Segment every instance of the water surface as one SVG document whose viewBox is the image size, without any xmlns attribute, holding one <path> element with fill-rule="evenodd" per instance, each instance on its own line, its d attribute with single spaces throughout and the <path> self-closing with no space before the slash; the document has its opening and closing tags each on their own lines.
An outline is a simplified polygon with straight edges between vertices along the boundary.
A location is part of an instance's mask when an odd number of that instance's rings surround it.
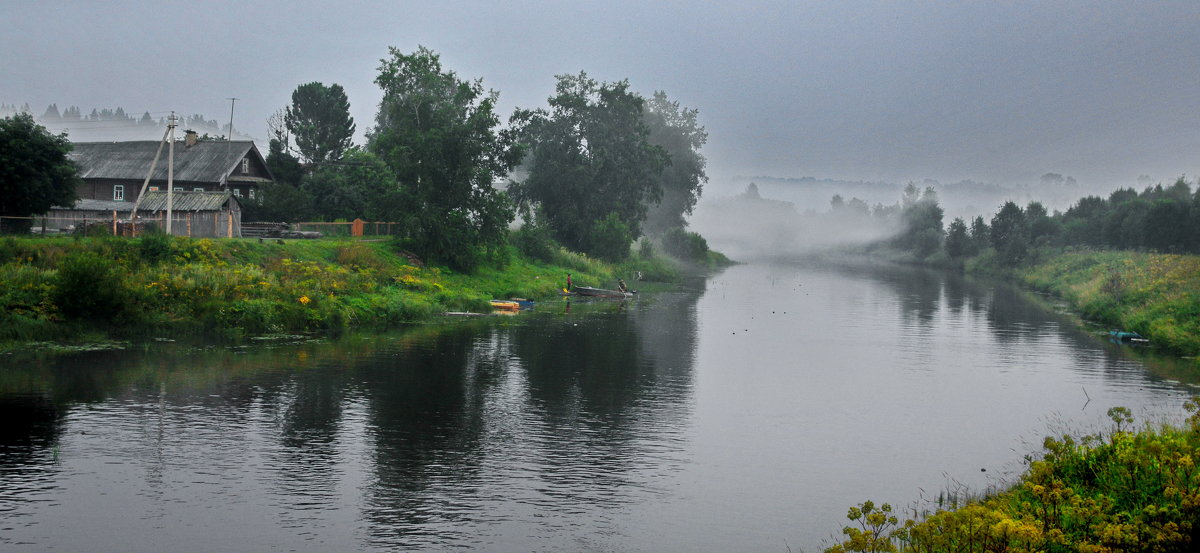
<svg viewBox="0 0 1200 553">
<path fill-rule="evenodd" d="M 152 343 L 121 351 L 52 358 L 27 355 L 0 357 L 0 549 L 7 551 L 628 551 L 815 551 L 843 525 L 846 508 L 869 497 L 901 506 L 947 489 L 982 489 L 1010 481 L 1045 434 L 1103 430 L 1107 408 L 1123 404 L 1145 421 L 1180 416 L 1182 401 L 1196 388 L 1155 374 L 1189 374 L 1163 364 L 1145 364 L 1009 288 L 912 268 L 793 265 L 740 265 L 676 291 L 627 302 L 542 302 L 534 313 L 417 327 L 340 339 L 256 341 L 240 347 Z"/>
</svg>

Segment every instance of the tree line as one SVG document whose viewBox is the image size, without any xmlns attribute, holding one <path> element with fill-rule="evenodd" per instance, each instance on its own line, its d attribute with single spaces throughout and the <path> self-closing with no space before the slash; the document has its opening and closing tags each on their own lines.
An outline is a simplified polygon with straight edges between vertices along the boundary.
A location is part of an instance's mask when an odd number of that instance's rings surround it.
<svg viewBox="0 0 1200 553">
<path fill-rule="evenodd" d="M 366 144 L 354 145 L 355 124 L 344 89 L 338 84 L 306 83 L 295 88 L 289 105 L 268 119 L 270 138 L 267 162 L 276 180 L 245 206 L 243 219 L 280 221 L 369 219 L 402 223 L 404 246 L 419 255 L 468 271 L 504 253 L 509 240 L 508 226 L 520 215 L 524 240 L 553 244 L 616 262 L 629 256 L 631 244 L 646 233 L 679 235 L 707 180 L 701 148 L 708 138 L 695 110 L 684 107 L 660 91 L 647 98 L 633 91 L 628 81 L 600 82 L 583 73 L 559 76 L 545 107 L 515 110 L 504 125 L 496 109 L 498 92 L 484 89 L 481 79 L 465 79 L 444 67 L 438 54 L 422 46 L 409 54 L 393 48 L 381 62 L 375 82 L 384 93 L 373 126 L 366 134 Z"/>
<path fill-rule="evenodd" d="M 1148 186 L 1140 192 L 1133 188 L 1116 189 L 1106 198 L 1093 195 L 1081 198 L 1065 211 L 1049 212 L 1041 202 L 1032 201 L 1023 207 L 1012 201 L 1005 202 L 989 220 L 979 215 L 970 220 L 956 218 L 943 228 L 943 210 L 938 204 L 936 192 L 930 186 L 922 190 L 910 183 L 898 205 L 871 208 L 857 198 L 846 201 L 836 195 L 832 201 L 833 212 L 890 221 L 898 231 L 885 245 L 910 253 L 920 261 L 940 255 L 954 262 L 982 254 L 994 255 L 999 265 L 1016 266 L 1027 261 L 1041 247 L 1088 247 L 1200 254 L 1200 186 L 1194 190 L 1185 177 L 1179 177 L 1173 184 Z"/>
</svg>

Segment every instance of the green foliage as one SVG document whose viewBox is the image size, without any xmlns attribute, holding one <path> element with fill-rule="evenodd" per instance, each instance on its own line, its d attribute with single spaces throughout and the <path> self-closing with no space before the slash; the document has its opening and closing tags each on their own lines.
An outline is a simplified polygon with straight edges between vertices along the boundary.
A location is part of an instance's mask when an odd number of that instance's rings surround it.
<svg viewBox="0 0 1200 553">
<path fill-rule="evenodd" d="M 527 222 L 511 233 L 511 241 L 521 253 L 532 259 L 547 262 L 551 262 L 561 247 L 553 239 L 552 231 L 544 225 Z"/>
<path fill-rule="evenodd" d="M 125 312 L 129 294 L 121 278 L 122 272 L 111 260 L 90 252 L 83 252 L 68 256 L 60 265 L 53 281 L 52 300 L 63 315 L 69 318 L 107 320 L 120 320 Z"/>
<path fill-rule="evenodd" d="M 970 229 L 970 239 L 968 243 L 967 254 L 974 255 L 978 254 L 990 246 L 990 228 L 984 220 L 982 216 L 976 216 L 972 221 Z"/>
<path fill-rule="evenodd" d="M 279 139 L 272 138 L 269 143 L 269 151 L 265 161 L 277 184 L 287 184 L 293 187 L 298 187 L 305 172 L 298 158 L 286 151 L 286 144 Z"/>
<path fill-rule="evenodd" d="M 385 207 L 393 204 L 401 193 L 390 168 L 371 152 L 351 147 L 340 162 L 323 164 L 315 171 L 304 178 L 300 190 L 311 199 L 315 215 L 327 221 L 363 218 L 370 220 L 388 220 L 389 212 Z"/>
<path fill-rule="evenodd" d="M 842 533 L 848 538 L 843 542 L 826 549 L 826 553 L 843 553 L 852 552 L 875 553 L 888 553 L 897 551 L 895 540 L 905 534 L 905 528 L 899 526 L 898 518 L 892 512 L 892 507 L 886 503 L 876 507 L 873 501 L 868 500 L 856 506 L 850 508 L 847 515 L 848 520 L 856 522 L 858 526 L 845 526 Z"/>
<path fill-rule="evenodd" d="M 691 214 L 708 178 L 705 171 L 706 160 L 700 151 L 708 139 L 707 131 L 697 122 L 698 110 L 681 107 L 678 102 L 669 100 L 665 92 L 659 90 L 645 102 L 644 119 L 649 130 L 648 141 L 663 149 L 668 157 L 668 162 L 658 176 L 662 196 L 658 203 L 652 205 L 647 214 L 645 225 L 647 234 L 660 235 L 672 227 L 686 227 L 685 215 Z"/>
<path fill-rule="evenodd" d="M 296 146 L 304 160 L 311 164 L 320 164 L 339 160 L 351 145 L 356 126 L 349 112 L 349 103 L 343 88 L 337 84 L 326 86 L 319 82 L 311 82 L 297 87 L 292 94 L 292 101 L 284 116 L 285 125 L 295 140 Z"/>
<path fill-rule="evenodd" d="M 265 183 L 259 186 L 259 192 L 256 198 L 242 199 L 242 220 L 248 222 L 300 222 L 312 220 L 315 216 L 315 211 L 313 207 L 313 200 L 308 193 L 294 185 L 283 181 L 278 181 L 273 183 Z"/>
<path fill-rule="evenodd" d="M 65 134 L 53 135 L 26 113 L 19 113 L 10 117 L 0 118 L 0 199 L 0 233 L 26 233 L 33 223 L 26 219 L 6 219 L 6 217 L 26 217 L 44 213 L 54 206 L 71 206 L 76 198 L 76 186 L 81 183 L 74 164 L 68 157 L 71 146 Z"/>
<path fill-rule="evenodd" d="M 489 299 L 498 297 L 557 298 L 567 271 L 581 284 L 599 285 L 617 280 L 617 266 L 558 248 L 550 264 L 518 254 L 515 247 L 505 246 L 503 255 L 512 259 L 507 265 L 486 263 L 470 274 L 410 265 L 408 258 L 396 253 L 394 243 L 328 239 L 278 242 L 234 239 L 188 239 L 148 234 L 138 238 L 29 238 L 1 240 L 0 287 L 0 341 L 62 339 L 90 331 L 123 335 L 154 332 L 199 332 L 223 337 L 276 332 L 336 332 L 344 328 L 386 325 L 419 320 L 444 311 L 490 311 Z M 655 280 L 671 280 L 674 274 L 662 258 L 636 259 L 619 268 L 625 279 L 639 270 Z"/>
<path fill-rule="evenodd" d="M 952 258 L 959 259 L 966 256 L 970 251 L 970 238 L 968 235 L 967 227 L 962 218 L 955 218 L 949 225 L 945 241 L 945 252 Z"/>
<path fill-rule="evenodd" d="M 499 121 L 493 110 L 499 94 L 492 91 L 485 93 L 480 80 L 462 82 L 453 71 L 443 70 L 439 55 L 423 47 L 409 55 L 391 47 L 389 57 L 382 60 L 376 80 L 383 92 L 375 128 L 369 136 L 369 149 L 388 165 L 405 191 L 388 205 L 387 219 L 408 221 L 410 246 L 420 255 L 463 270 L 476 269 L 483 260 L 496 257 L 507 245 L 507 227 L 515 215 L 515 209 L 507 195 L 493 187 L 493 183 L 510 172 L 522 155 L 511 134 L 497 132 Z"/>
<path fill-rule="evenodd" d="M 1021 271 L 1019 277 L 1026 284 L 1055 294 L 1065 299 L 1086 317 L 1113 327 L 1135 331 L 1150 339 L 1156 347 L 1187 355 L 1200 354 L 1200 257 L 1191 255 L 1080 251 L 1064 253 Z"/>
<path fill-rule="evenodd" d="M 683 260 L 695 263 L 703 263 L 707 258 L 709 250 L 706 240 L 697 233 L 687 231 L 680 227 L 675 227 L 668 230 L 663 234 L 662 243 L 664 250 L 669 254 Z"/>
<path fill-rule="evenodd" d="M 1028 234 L 1024 211 L 1012 201 L 1005 203 L 993 218 L 990 225 L 991 233 L 991 245 L 996 251 L 1002 263 L 1008 266 L 1016 266 L 1025 258 L 1028 246 Z"/>
<path fill-rule="evenodd" d="M 592 234 L 598 223 L 614 215 L 628 232 L 626 245 L 642 235 L 642 224 L 649 206 L 662 197 L 661 171 L 668 160 L 664 150 L 650 142 L 650 131 L 643 117 L 643 99 L 629 90 L 629 82 L 599 83 L 582 72 L 578 75 L 559 75 L 555 95 L 548 100 L 551 109 L 519 110 L 511 119 L 530 151 L 528 179 L 509 188 L 526 210 L 540 206 L 557 240 L 568 248 L 610 258 L 620 253 L 611 249 L 602 253 L 595 248 L 614 246 L 617 236 L 609 235 L 599 241 Z M 608 231 L 618 230 L 614 225 L 604 224 Z"/>
<path fill-rule="evenodd" d="M 919 260 L 925 259 L 940 249 L 944 240 L 943 223 L 943 210 L 938 204 L 936 193 L 930 186 L 921 191 L 911 182 L 906 188 L 901 203 L 901 212 L 902 230 L 893 241 L 894 245 L 901 249 L 909 251 Z"/>
<path fill-rule="evenodd" d="M 587 249 L 599 258 L 613 262 L 619 262 L 628 258 L 631 244 L 633 240 L 632 232 L 628 225 L 623 221 L 617 213 L 611 213 L 603 219 L 594 222 L 588 237 L 589 246 Z"/>
<path fill-rule="evenodd" d="M 1034 461 L 1013 487 L 999 494 L 900 522 L 885 508 L 876 509 L 870 501 L 850 510 L 848 517 L 860 525 L 843 530 L 848 539 L 825 550 L 830 553 L 881 551 L 944 553 L 1067 551 L 1098 552 L 1121 551 L 1192 552 L 1200 530 L 1200 473 L 1194 461 L 1200 457 L 1200 396 L 1184 404 L 1190 415 L 1185 428 L 1169 426 L 1131 431 L 1124 429 L 1134 421 L 1128 408 L 1116 407 L 1108 410 L 1117 427 L 1106 442 L 1097 436 L 1045 438 L 1043 459 Z"/>
</svg>

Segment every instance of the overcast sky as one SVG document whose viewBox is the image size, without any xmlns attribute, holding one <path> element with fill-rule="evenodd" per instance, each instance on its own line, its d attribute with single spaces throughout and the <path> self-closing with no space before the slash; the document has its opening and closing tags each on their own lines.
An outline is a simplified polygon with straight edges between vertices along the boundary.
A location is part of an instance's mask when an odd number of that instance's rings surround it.
<svg viewBox="0 0 1200 553">
<path fill-rule="evenodd" d="M 1134 184 L 1141 173 L 1163 181 L 1200 172 L 1200 2 L 662 2 L 611 0 L 600 2 L 370 2 L 93 2 L 2 0 L 0 6 L 0 103 L 29 104 L 37 116 L 51 103 L 84 109 L 122 107 L 133 114 L 198 113 L 227 123 L 231 97 L 237 97 L 234 127 L 262 140 L 268 115 L 287 104 L 294 87 L 313 80 L 345 87 L 361 134 L 373 124 L 380 93 L 372 81 L 389 45 L 410 53 L 421 44 L 441 54 L 444 66 L 499 92 L 504 119 L 516 108 L 544 106 L 558 74 L 585 72 L 602 81 L 626 79 L 646 96 L 658 89 L 698 112 L 711 137 L 705 151 L 714 180 L 742 174 L 903 182 L 931 177 L 946 182 L 968 179 L 999 183 L 1035 182 L 1046 171 L 1071 175 L 1086 183 Z"/>
</svg>

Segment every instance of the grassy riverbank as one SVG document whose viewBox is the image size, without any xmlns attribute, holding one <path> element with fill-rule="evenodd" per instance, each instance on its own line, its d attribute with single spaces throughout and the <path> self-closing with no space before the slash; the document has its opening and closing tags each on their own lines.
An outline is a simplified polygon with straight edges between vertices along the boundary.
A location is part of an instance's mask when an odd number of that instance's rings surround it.
<svg viewBox="0 0 1200 553">
<path fill-rule="evenodd" d="M 1128 409 L 1118 407 L 1108 410 L 1115 425 L 1109 434 L 1079 437 L 1046 438 L 1044 457 L 1033 462 L 1013 487 L 993 496 L 924 513 L 901 522 L 890 506 L 865 502 L 849 510 L 851 525 L 842 530 L 847 540 L 824 550 L 828 553 L 883 551 L 939 553 L 944 552 L 1105 552 L 1130 551 L 1191 552 L 1200 541 L 1200 472 L 1195 465 L 1200 456 L 1200 416 L 1196 398 L 1185 405 L 1191 416 L 1183 426 L 1161 425 L 1130 431 L 1133 421 Z"/>
<path fill-rule="evenodd" d="M 1159 348 L 1183 356 L 1200 356 L 1200 256 L 1113 251 L 1069 251 L 1057 255 L 1049 256 L 1029 267 L 1017 270 L 1015 276 L 1023 284 L 1052 293 L 1064 299 L 1085 318 L 1109 327 L 1138 332 Z"/>
<path fill-rule="evenodd" d="M 348 328 L 378 327 L 426 319 L 446 311 L 490 312 L 489 299 L 515 297 L 542 299 L 557 297 L 569 271 L 576 284 L 613 287 L 618 277 L 628 278 L 638 270 L 649 280 L 675 281 L 680 273 L 671 262 L 648 251 L 635 254 L 626 264 L 614 265 L 562 250 L 553 253 L 550 263 L 529 259 L 511 247 L 508 260 L 468 275 L 415 263 L 386 241 L 314 240 L 183 239 L 154 234 L 134 239 L 106 237 L 0 238 L 0 349 L 40 340 L 75 341 L 188 333 L 230 337 L 284 332 L 337 331 Z"/>
</svg>

